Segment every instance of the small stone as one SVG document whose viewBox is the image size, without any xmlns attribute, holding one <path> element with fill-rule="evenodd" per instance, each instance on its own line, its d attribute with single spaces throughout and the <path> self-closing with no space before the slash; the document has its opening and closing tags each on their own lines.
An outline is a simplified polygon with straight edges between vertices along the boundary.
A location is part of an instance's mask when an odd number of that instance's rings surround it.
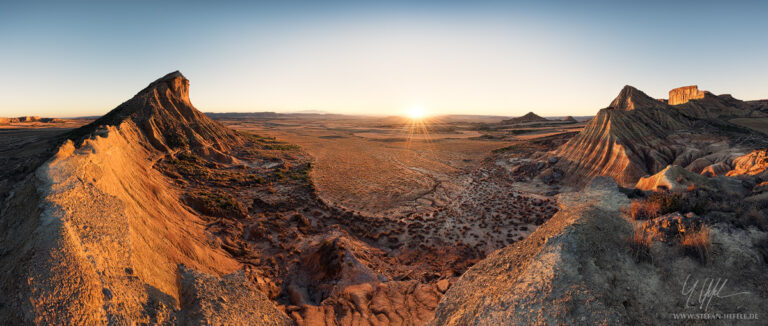
<svg viewBox="0 0 768 326">
<path fill-rule="evenodd" d="M 442 293 L 444 293 L 448 290 L 450 286 L 450 282 L 446 279 L 441 279 L 443 280 L 439 280 L 436 285 L 438 290 Z"/>
</svg>

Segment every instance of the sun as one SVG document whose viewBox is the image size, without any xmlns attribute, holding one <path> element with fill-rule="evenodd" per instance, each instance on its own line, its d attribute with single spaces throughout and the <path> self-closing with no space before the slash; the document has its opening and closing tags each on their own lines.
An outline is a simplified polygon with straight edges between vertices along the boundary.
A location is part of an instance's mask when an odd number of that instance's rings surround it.
<svg viewBox="0 0 768 326">
<path fill-rule="evenodd" d="M 412 106 L 407 110 L 406 115 L 408 117 L 414 120 L 420 120 L 426 117 L 427 116 L 427 112 L 424 107 L 418 106 Z"/>
</svg>

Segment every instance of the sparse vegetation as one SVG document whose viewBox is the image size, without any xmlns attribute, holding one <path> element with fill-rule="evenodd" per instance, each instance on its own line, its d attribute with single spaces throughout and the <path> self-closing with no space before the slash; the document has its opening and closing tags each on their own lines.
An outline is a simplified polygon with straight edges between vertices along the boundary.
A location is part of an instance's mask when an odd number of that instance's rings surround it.
<svg viewBox="0 0 768 326">
<path fill-rule="evenodd" d="M 210 177 L 210 170 L 205 166 L 205 163 L 202 159 L 190 152 L 183 152 L 167 159 L 164 161 L 174 170 L 183 176 L 204 177 Z"/>
<path fill-rule="evenodd" d="M 710 259 L 710 228 L 704 224 L 697 230 L 681 233 L 680 238 L 680 243 L 685 254 L 690 256 L 698 260 L 703 264 L 709 263 Z"/>
<path fill-rule="evenodd" d="M 655 192 L 646 200 L 650 205 L 654 207 L 658 207 L 658 213 L 663 215 L 669 213 L 683 210 L 682 199 L 682 194 L 675 192 L 662 191 L 664 192 Z"/>
<path fill-rule="evenodd" d="M 643 220 L 652 219 L 658 217 L 661 210 L 661 207 L 659 203 L 647 200 L 632 200 L 630 207 L 631 217 L 636 220 Z"/>
<path fill-rule="evenodd" d="M 172 148 L 186 148 L 189 146 L 187 138 L 183 135 L 176 132 L 171 132 L 169 131 L 164 134 L 165 141 L 168 146 Z"/>
<path fill-rule="evenodd" d="M 217 190 L 212 192 L 206 191 L 199 191 L 190 195 L 189 200 L 192 205 L 191 206 L 203 213 L 208 215 L 221 217 L 228 216 L 241 218 L 245 216 L 247 211 L 234 197 L 220 190 Z"/>
<path fill-rule="evenodd" d="M 703 215 L 707 210 L 707 201 L 710 200 L 705 193 L 700 191 L 678 192 L 660 191 L 662 192 L 656 192 L 645 198 L 632 200 L 630 211 L 632 218 L 636 220 L 643 220 L 652 219 L 667 214 L 675 212 L 685 213 L 692 212 L 698 215 Z"/>
<path fill-rule="evenodd" d="M 635 229 L 632 235 L 628 240 L 630 249 L 632 253 L 636 260 L 641 261 L 652 262 L 651 248 L 652 242 L 652 237 L 649 236 L 647 231 L 644 227 L 640 227 Z"/>
<path fill-rule="evenodd" d="M 297 150 L 301 148 L 297 145 L 293 144 L 266 144 L 262 145 L 262 148 L 268 150 L 280 150 L 280 151 Z"/>
<path fill-rule="evenodd" d="M 288 151 L 301 149 L 298 145 L 285 143 L 277 141 L 275 137 L 267 137 L 249 133 L 238 131 L 240 135 L 241 135 L 250 140 L 257 145 L 262 149 L 269 150 Z"/>
</svg>

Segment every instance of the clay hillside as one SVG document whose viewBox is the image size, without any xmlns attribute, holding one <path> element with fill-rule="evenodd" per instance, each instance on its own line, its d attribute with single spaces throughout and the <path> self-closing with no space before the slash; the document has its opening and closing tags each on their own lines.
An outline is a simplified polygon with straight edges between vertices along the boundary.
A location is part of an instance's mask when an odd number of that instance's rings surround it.
<svg viewBox="0 0 768 326">
<path fill-rule="evenodd" d="M 3 274 L 0 278 L 3 293 L 16 293 L 1 299 L 0 318 L 4 324 L 86 324 L 165 323 L 171 321 L 197 322 L 208 320 L 218 323 L 244 323 L 261 320 L 268 324 L 289 324 L 290 320 L 264 295 L 248 286 L 236 260 L 220 247 L 211 247 L 212 236 L 203 229 L 205 222 L 180 200 L 180 191 L 155 166 L 159 160 L 190 150 L 215 160 L 231 162 L 232 158 L 220 152 L 246 142 L 243 138 L 203 116 L 190 103 L 188 97 L 188 81 L 176 71 L 160 79 L 96 122 L 72 132 L 49 159 L 15 189 L 2 213 L 2 262 Z M 207 300 L 226 300 L 230 302 L 219 319 L 206 319 L 211 311 Z M 223 284 L 238 284 L 225 290 L 220 290 Z M 223 280 L 210 276 L 232 274 Z M 227 309 L 249 313 L 226 314 Z M 183 272 L 188 268 L 197 272 Z"/>
<path fill-rule="evenodd" d="M 328 204 L 319 198 L 312 177 L 313 160 L 297 146 L 280 142 L 272 138 L 230 130 L 198 111 L 189 100 L 190 82 L 178 71 L 156 80 L 127 101 L 94 122 L 47 142 L 38 154 L 14 168 L 16 179 L 9 183 L 0 215 L 0 292 L 15 294 L 0 297 L 0 324 L 163 324 L 354 325 L 365 323 L 424 325 L 431 320 L 440 299 L 456 278 L 487 253 L 521 239 L 558 210 L 554 202 L 541 196 L 501 190 L 494 184 L 479 184 L 463 192 L 456 204 L 440 208 L 428 216 L 371 216 Z M 466 224 L 484 215 L 490 204 L 525 208 L 492 217 L 467 232 Z"/>
<path fill-rule="evenodd" d="M 677 105 L 670 105 L 650 97 L 634 87 L 625 86 L 607 108 L 601 109 L 579 134 L 554 152 L 560 159 L 556 168 L 562 170 L 569 181 L 584 184 L 593 177 L 600 175 L 613 177 L 620 185 L 632 185 L 645 175 L 654 174 L 669 165 L 680 165 L 696 173 L 717 168 L 718 164 L 727 164 L 734 158 L 766 144 L 765 134 L 738 123 L 743 119 L 763 118 L 767 116 L 759 101 L 747 102 L 736 99 L 728 95 L 714 95 L 708 92 L 699 91 L 694 87 L 671 90 L 669 102 Z"/>
<path fill-rule="evenodd" d="M 543 118 L 532 112 L 530 112 L 522 116 L 504 120 L 500 123 L 505 124 L 519 124 L 524 123 L 539 122 L 548 121 L 547 119 Z"/>
</svg>

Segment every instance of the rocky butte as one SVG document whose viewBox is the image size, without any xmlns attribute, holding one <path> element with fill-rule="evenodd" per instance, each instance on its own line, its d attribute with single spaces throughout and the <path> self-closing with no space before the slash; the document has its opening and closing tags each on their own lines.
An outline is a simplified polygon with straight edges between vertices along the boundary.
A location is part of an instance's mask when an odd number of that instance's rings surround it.
<svg viewBox="0 0 768 326">
<path fill-rule="evenodd" d="M 701 99 L 705 97 L 706 92 L 698 89 L 697 85 L 690 86 L 686 86 L 673 89 L 669 91 L 668 105 L 675 105 L 687 103 L 689 101 L 695 99 Z"/>
<path fill-rule="evenodd" d="M 625 86 L 607 108 L 601 109 L 580 133 L 552 153 L 565 159 L 559 161 L 557 168 L 563 170 L 568 180 L 584 184 L 597 175 L 610 176 L 622 186 L 634 185 L 644 175 L 654 174 L 669 165 L 680 165 L 696 173 L 715 165 L 726 162 L 765 143 L 765 138 L 746 127 L 734 123 L 735 119 L 761 119 L 767 116 L 755 101 L 742 101 L 727 95 L 714 95 L 708 92 L 698 92 L 707 95 L 697 100 L 671 106 L 650 97 L 643 92 L 631 86 Z"/>
</svg>

